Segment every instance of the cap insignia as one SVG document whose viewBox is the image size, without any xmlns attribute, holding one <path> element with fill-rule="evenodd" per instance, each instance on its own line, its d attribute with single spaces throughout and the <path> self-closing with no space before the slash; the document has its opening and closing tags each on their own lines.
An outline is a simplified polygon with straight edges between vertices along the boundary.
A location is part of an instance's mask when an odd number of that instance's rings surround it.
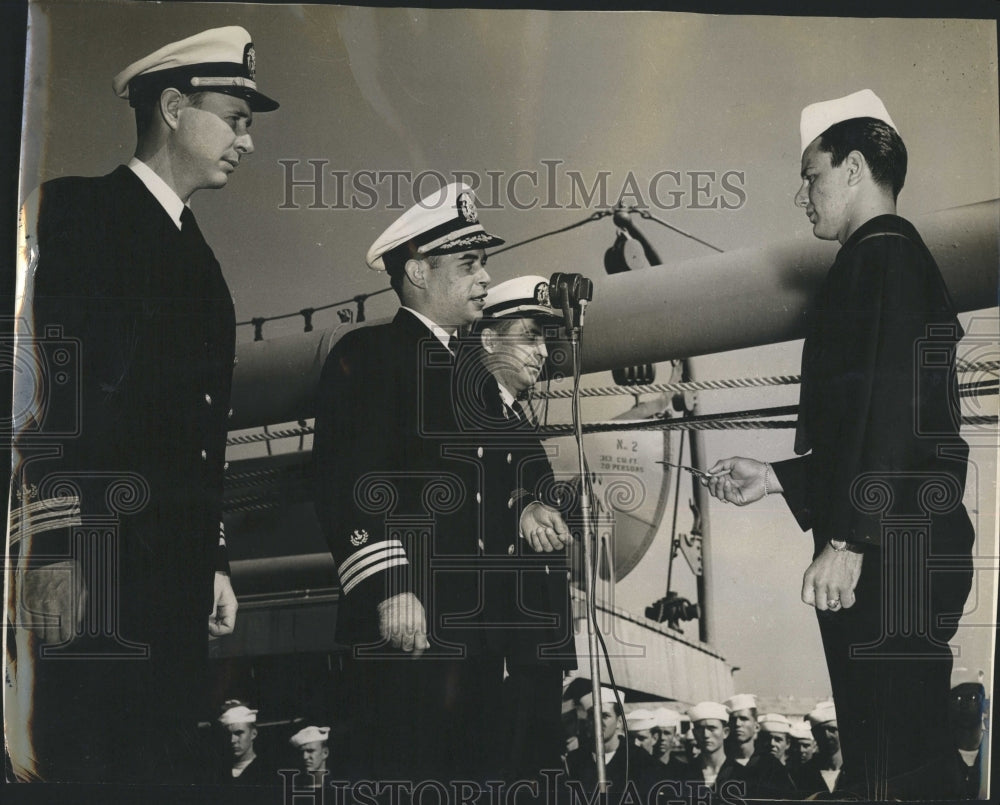
<svg viewBox="0 0 1000 805">
<path fill-rule="evenodd" d="M 460 215 L 465 222 L 471 224 L 478 223 L 478 215 L 472 195 L 466 191 L 462 191 L 457 198 L 457 208 Z"/>
<path fill-rule="evenodd" d="M 546 282 L 541 282 L 536 285 L 534 291 L 534 296 L 536 304 L 542 305 L 547 307 L 551 307 L 551 304 L 549 294 L 549 284 Z"/>
<path fill-rule="evenodd" d="M 245 46 L 243 59 L 244 65 L 247 71 L 250 80 L 255 80 L 256 62 L 255 51 L 252 41 Z"/>
</svg>

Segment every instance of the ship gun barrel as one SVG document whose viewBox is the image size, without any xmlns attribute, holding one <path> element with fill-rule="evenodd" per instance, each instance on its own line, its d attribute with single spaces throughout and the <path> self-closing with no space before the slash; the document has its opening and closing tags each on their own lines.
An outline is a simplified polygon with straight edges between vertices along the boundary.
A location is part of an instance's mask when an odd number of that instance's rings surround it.
<svg viewBox="0 0 1000 805">
<path fill-rule="evenodd" d="M 597 372 L 620 366 L 651 363 L 797 339 L 804 335 L 806 312 L 835 255 L 839 245 L 804 237 L 780 243 L 736 250 L 630 272 L 594 278 L 596 302 L 588 312 L 588 330 L 583 372 Z M 324 359 L 332 346 L 350 327 L 340 327 L 239 345 L 233 392 L 233 430 L 313 417 L 315 391 Z M 1000 256 L 1000 200 L 996 199 L 932 213 L 913 220 L 939 265 L 958 310 L 964 311 L 996 307 Z"/>
</svg>

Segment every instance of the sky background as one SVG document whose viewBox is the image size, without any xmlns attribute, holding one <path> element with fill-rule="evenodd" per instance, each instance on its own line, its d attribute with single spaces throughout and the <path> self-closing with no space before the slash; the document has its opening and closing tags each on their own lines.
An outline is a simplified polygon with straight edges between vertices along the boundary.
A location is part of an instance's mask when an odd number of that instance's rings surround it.
<svg viewBox="0 0 1000 805">
<path fill-rule="evenodd" d="M 240 321 L 290 312 L 380 290 L 388 283 L 363 263 L 368 245 L 394 219 L 388 182 L 380 183 L 373 209 L 310 209 L 311 191 L 287 192 L 283 160 L 295 160 L 301 178 L 315 159 L 352 178 L 362 171 L 502 172 L 505 181 L 519 170 L 546 172 L 545 160 L 561 160 L 557 183 L 534 192 L 523 178 L 517 186 L 522 202 L 537 200 L 536 209 L 520 210 L 488 188 L 480 193 L 480 216 L 488 229 L 513 242 L 577 222 L 617 198 L 631 171 L 654 214 L 726 251 L 808 235 L 811 226 L 792 200 L 799 183 L 799 112 L 804 105 L 869 87 L 881 96 L 909 148 L 909 174 L 898 208 L 907 217 L 1000 196 L 996 25 L 984 21 L 754 17 L 642 12 L 445 11 L 189 3 L 139 4 L 35 3 L 30 18 L 22 197 L 41 181 L 65 174 L 102 174 L 130 158 L 135 135 L 130 108 L 111 91 L 111 78 L 129 63 L 168 42 L 210 27 L 240 23 L 254 36 L 259 88 L 282 103 L 278 112 L 256 115 L 252 130 L 256 148 L 221 192 L 199 192 L 191 205 L 227 276 Z M 743 510 L 714 504 L 710 513 L 717 632 L 712 642 L 736 667 L 735 688 L 770 695 L 822 696 L 830 691 L 813 612 L 799 601 L 800 580 L 811 556 L 811 538 L 799 531 L 779 496 Z M 496 256 L 488 265 L 494 284 L 523 273 L 603 273 L 603 256 L 616 234 L 609 219 Z M 984 566 L 996 566 L 996 437 L 974 439 L 967 502 L 977 523 Z M 800 341 L 696 358 L 700 379 L 798 373 Z M 958 639 L 968 662 L 983 664 L 992 653 L 993 587 L 988 572 L 980 573 Z M 792 431 L 710 432 L 705 438 L 708 460 L 740 454 L 771 460 L 791 455 Z M 664 593 L 668 545 L 662 534 L 618 591 L 618 605 L 637 612 Z M 647 193 L 650 179 L 662 170 L 741 172 L 738 195 L 709 182 L 709 198 L 664 181 L 660 196 L 683 189 L 677 209 L 662 209 Z M 703 413 L 797 402 L 796 386 L 766 392 L 701 394 Z M 646 220 L 638 224 L 667 264 L 710 253 L 705 247 Z M 570 170 L 590 184 L 607 170 L 607 202 L 571 209 Z M 628 407 L 629 397 L 585 408 L 586 419 L 603 419 Z M 397 303 L 385 293 L 368 302 L 368 318 L 391 315 Z M 301 330 L 300 318 L 266 325 L 268 337 Z M 996 310 L 979 315 L 975 327 L 997 336 Z M 328 205 L 338 201 L 336 182 L 327 176 L 323 194 Z M 335 311 L 315 314 L 317 329 L 336 324 Z M 715 197 L 738 208 L 695 209 Z M 399 204 L 413 202 L 411 186 L 402 182 Z M 588 377 L 589 384 L 610 384 L 609 372 Z M 691 523 L 684 506 L 678 523 L 684 531 Z"/>
</svg>

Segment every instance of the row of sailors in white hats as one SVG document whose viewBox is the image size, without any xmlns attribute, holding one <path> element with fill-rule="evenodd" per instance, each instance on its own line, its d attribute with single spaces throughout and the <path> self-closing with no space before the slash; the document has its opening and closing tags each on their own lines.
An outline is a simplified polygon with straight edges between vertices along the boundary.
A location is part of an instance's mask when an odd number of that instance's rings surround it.
<svg viewBox="0 0 1000 805">
<path fill-rule="evenodd" d="M 258 736 L 257 723 L 258 711 L 237 700 L 230 700 L 224 703 L 216 725 L 226 741 L 226 760 L 216 782 L 233 782 L 245 784 L 274 784 L 278 770 L 276 765 L 257 754 L 256 740 Z M 288 740 L 289 750 L 298 761 L 297 770 L 306 775 L 306 781 L 296 781 L 296 787 L 322 786 L 324 776 L 329 770 L 328 765 L 330 754 L 329 740 L 331 727 L 310 724 L 300 727 Z"/>
<path fill-rule="evenodd" d="M 684 778 L 702 779 L 710 784 L 727 763 L 731 774 L 737 763 L 750 773 L 753 763 L 765 755 L 770 764 L 781 763 L 797 795 L 836 793 L 842 778 L 842 757 L 836 710 L 833 701 L 820 702 L 803 718 L 791 719 L 779 713 L 758 714 L 756 696 L 742 692 L 721 702 L 703 701 L 682 712 L 663 706 L 651 709 L 639 706 L 625 711 L 618 732 L 628 736 L 628 748 L 643 752 L 655 763 L 663 764 L 662 779 L 672 779 L 680 770 Z M 956 666 L 952 673 L 948 724 L 940 726 L 951 731 L 955 749 L 953 756 L 942 761 L 939 772 L 959 779 L 962 799 L 980 799 L 988 773 L 988 699 L 982 670 Z M 623 712 L 611 688 L 601 688 L 601 712 L 619 718 Z M 591 753 L 585 745 L 589 719 L 575 725 L 583 727 L 577 751 Z M 580 700 L 589 715 L 593 702 L 589 693 Z M 772 788 L 770 798 L 785 798 L 784 794 Z M 612 748 L 606 733 L 605 750 Z"/>
<path fill-rule="evenodd" d="M 842 763 L 838 735 L 835 705 L 830 701 L 820 702 L 805 718 L 793 720 L 780 713 L 758 714 L 756 696 L 742 692 L 721 702 L 702 701 L 683 712 L 662 706 L 651 709 L 637 707 L 624 711 L 622 734 L 627 734 L 629 742 L 666 767 L 665 778 L 682 766 L 691 768 L 704 767 L 704 779 L 711 784 L 712 769 L 724 759 L 745 767 L 756 755 L 769 755 L 787 769 L 789 781 L 797 788 L 818 788 L 824 782 L 829 792 L 835 790 Z M 601 688 L 601 711 L 618 712 L 617 700 L 611 688 Z M 589 693 L 580 699 L 583 706 L 590 714 L 593 699 Z M 577 744 L 587 740 L 589 719 Z M 727 737 L 713 741 L 707 735 L 713 732 Z M 707 755 L 717 753 L 718 757 L 714 763 Z M 799 775 L 804 770 L 811 774 Z"/>
</svg>

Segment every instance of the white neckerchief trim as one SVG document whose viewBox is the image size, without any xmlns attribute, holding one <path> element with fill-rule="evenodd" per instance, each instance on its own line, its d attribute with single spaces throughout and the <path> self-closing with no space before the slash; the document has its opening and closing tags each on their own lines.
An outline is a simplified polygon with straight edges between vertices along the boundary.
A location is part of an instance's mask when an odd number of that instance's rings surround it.
<svg viewBox="0 0 1000 805">
<path fill-rule="evenodd" d="M 171 218 L 178 229 L 181 229 L 181 217 L 185 204 L 167 183 L 147 165 L 137 158 L 133 157 L 126 166 L 138 177 Z"/>
<path fill-rule="evenodd" d="M 445 330 L 426 316 L 410 307 L 403 305 L 401 308 L 408 311 L 419 319 L 445 347 L 451 351 L 450 345 L 451 335 Z"/>
</svg>

